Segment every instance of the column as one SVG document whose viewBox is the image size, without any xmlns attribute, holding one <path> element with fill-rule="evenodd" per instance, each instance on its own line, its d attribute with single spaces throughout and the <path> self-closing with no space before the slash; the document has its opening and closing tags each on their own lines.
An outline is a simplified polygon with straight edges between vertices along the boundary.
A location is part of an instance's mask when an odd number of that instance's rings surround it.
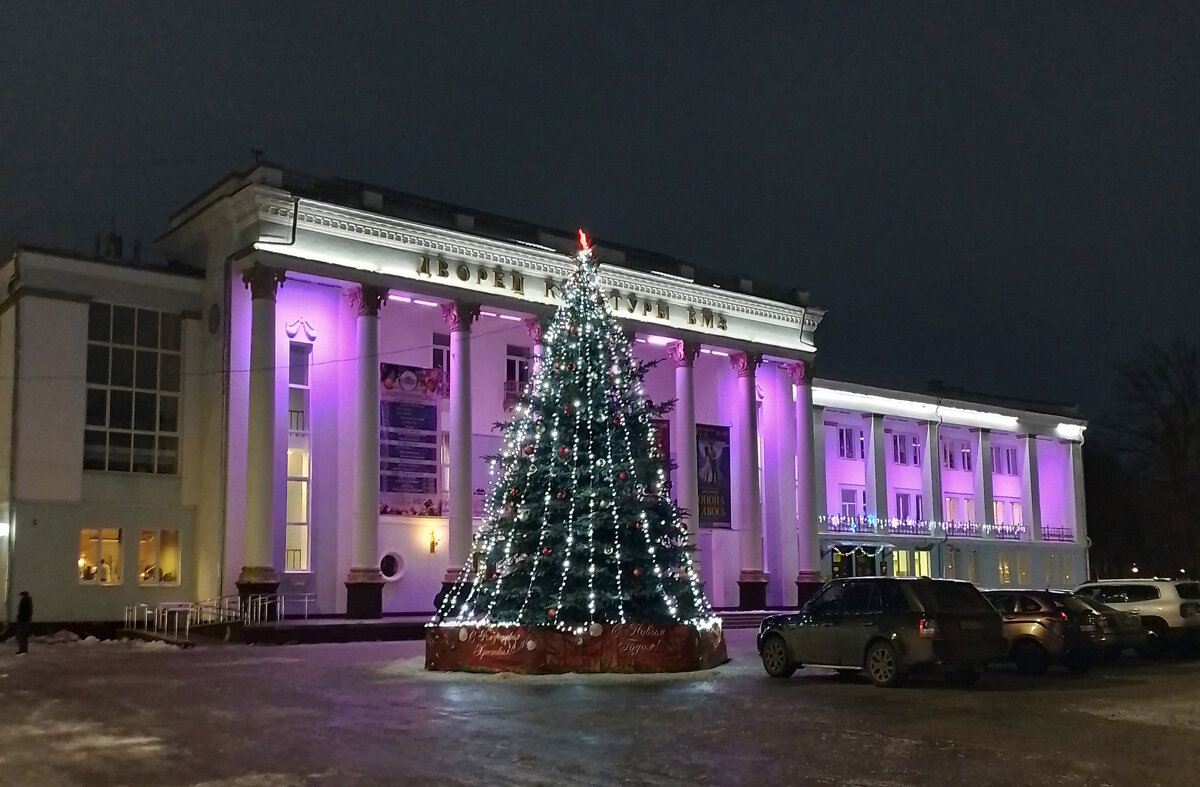
<svg viewBox="0 0 1200 787">
<path fill-rule="evenodd" d="M 1071 524 L 1074 528 L 1075 541 L 1078 548 L 1082 548 L 1085 561 L 1084 580 L 1092 579 L 1090 564 L 1090 538 L 1087 534 L 1086 509 L 1086 498 L 1084 480 L 1084 466 L 1082 458 L 1082 441 L 1070 441 L 1069 448 L 1070 474 L 1072 482 L 1072 498 L 1073 502 Z M 1200 557 L 1200 540 L 1196 542 L 1197 557 Z"/>
<path fill-rule="evenodd" d="M 243 565 L 236 584 L 241 597 L 277 592 L 279 582 L 274 565 L 273 532 L 273 501 L 277 482 L 275 445 L 276 293 L 285 278 L 284 272 L 256 263 L 243 272 L 243 282 L 251 292 L 251 321 L 247 451 Z"/>
<path fill-rule="evenodd" d="M 675 497 L 680 507 L 687 511 L 687 522 L 690 540 L 697 548 L 695 563 L 697 567 L 703 565 L 699 551 L 699 509 L 696 424 L 694 390 L 694 362 L 699 350 L 699 345 L 691 342 L 676 341 L 666 346 L 668 355 L 675 364 L 675 399 L 672 445 L 676 467 Z"/>
<path fill-rule="evenodd" d="M 884 417 L 879 414 L 871 414 L 867 416 L 868 426 L 868 436 L 866 462 L 866 505 L 868 518 L 887 519 L 889 515 L 887 488 L 886 463 L 887 448 L 884 430 Z"/>
<path fill-rule="evenodd" d="M 1032 541 L 1042 541 L 1042 530 L 1040 488 L 1037 439 L 1035 435 L 1018 435 L 1018 441 L 1022 448 L 1021 479 L 1021 516 Z"/>
<path fill-rule="evenodd" d="M 735 459 L 739 469 L 739 482 L 736 494 L 738 505 L 738 517 L 741 528 L 741 569 L 738 580 L 740 609 L 763 609 L 766 605 L 766 595 L 768 576 L 763 566 L 761 504 L 758 462 L 758 437 L 756 379 L 755 371 L 761 360 L 761 354 L 735 352 L 730 354 L 729 360 L 738 377 L 738 402 Z"/>
<path fill-rule="evenodd" d="M 387 297 L 387 289 L 363 284 L 351 293 L 351 306 L 357 313 L 357 327 L 355 369 L 355 384 L 357 405 L 355 430 L 354 501 L 354 537 L 353 560 L 346 580 L 347 596 L 346 617 L 364 619 L 381 617 L 383 580 L 378 563 L 379 484 L 380 376 L 378 361 L 379 312 Z"/>
<path fill-rule="evenodd" d="M 942 489 L 939 421 L 926 421 L 922 443 L 922 491 L 924 519 L 931 522 L 944 521 L 944 509 Z"/>
<path fill-rule="evenodd" d="M 990 430 L 981 428 L 977 430 L 977 438 L 974 453 L 974 491 L 975 521 L 984 525 L 984 530 L 988 537 L 995 538 L 993 503 L 993 478 L 990 439 Z"/>
<path fill-rule="evenodd" d="M 453 302 L 442 306 L 442 313 L 450 328 L 450 402 L 449 424 L 450 440 L 449 473 L 449 526 L 448 551 L 450 563 L 443 580 L 443 591 L 455 582 L 469 559 L 473 533 L 471 509 L 472 406 L 471 340 L 470 327 L 479 314 L 479 305 L 467 302 Z"/>
<path fill-rule="evenodd" d="M 819 545 L 819 517 L 826 507 L 817 503 L 824 497 L 824 441 L 815 439 L 817 434 L 823 435 L 823 424 L 817 429 L 824 412 L 815 415 L 812 401 L 811 364 L 800 362 L 788 365 L 788 371 L 795 388 L 795 444 L 797 491 L 798 570 L 795 582 L 797 589 L 797 600 L 801 605 L 810 598 L 822 584 Z M 821 466 L 819 487 L 817 465 Z"/>
</svg>

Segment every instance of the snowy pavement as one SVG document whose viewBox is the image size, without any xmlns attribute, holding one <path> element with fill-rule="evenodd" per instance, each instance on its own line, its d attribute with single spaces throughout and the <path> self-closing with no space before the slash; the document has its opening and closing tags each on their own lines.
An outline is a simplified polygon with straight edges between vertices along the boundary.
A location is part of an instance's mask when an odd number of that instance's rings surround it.
<svg viewBox="0 0 1200 787">
<path fill-rule="evenodd" d="M 826 671 L 802 671 L 789 680 L 770 680 L 755 659 L 752 631 L 729 631 L 730 663 L 709 672 L 662 676 L 532 676 L 425 673 L 422 643 L 371 643 L 272 647 L 216 646 L 182 650 L 154 643 L 34 643 L 30 656 L 17 658 L 6 645 L 0 658 L 0 785 L 206 785 L 228 787 L 289 787 L 293 785 L 534 785 L 685 784 L 738 785 L 1193 785 L 1200 782 L 1200 662 L 1166 661 L 1149 665 L 1130 658 L 1081 678 L 1056 670 L 1037 680 L 1000 669 L 970 689 L 955 688 L 935 679 L 915 680 L 905 689 L 885 691 L 861 682 L 844 683 Z"/>
</svg>

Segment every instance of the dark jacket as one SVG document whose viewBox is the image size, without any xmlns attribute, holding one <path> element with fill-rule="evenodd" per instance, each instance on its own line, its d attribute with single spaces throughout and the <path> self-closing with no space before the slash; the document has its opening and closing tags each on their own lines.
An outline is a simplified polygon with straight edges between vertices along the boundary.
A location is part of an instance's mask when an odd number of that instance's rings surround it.
<svg viewBox="0 0 1200 787">
<path fill-rule="evenodd" d="M 26 595 L 20 598 L 16 620 L 17 623 L 30 623 L 32 619 L 33 609 L 32 600 L 30 596 Z"/>
</svg>

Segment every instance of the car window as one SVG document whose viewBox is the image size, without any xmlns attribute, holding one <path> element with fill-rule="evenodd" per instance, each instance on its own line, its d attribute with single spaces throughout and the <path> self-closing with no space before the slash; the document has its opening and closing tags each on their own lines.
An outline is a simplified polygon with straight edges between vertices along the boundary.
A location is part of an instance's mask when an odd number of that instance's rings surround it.
<svg viewBox="0 0 1200 787">
<path fill-rule="evenodd" d="M 1027 596 L 1022 596 L 1018 598 L 1019 611 L 1025 613 L 1041 612 L 1043 608 L 1041 603 L 1035 598 Z"/>
<path fill-rule="evenodd" d="M 1130 585 L 1126 586 L 1122 586 L 1125 594 L 1131 602 L 1135 602 L 1155 600 L 1160 597 L 1160 592 L 1158 588 L 1152 585 Z"/>
<path fill-rule="evenodd" d="M 849 613 L 863 613 L 869 610 L 875 582 L 858 580 L 848 583 L 842 605 L 842 611 Z"/>
<path fill-rule="evenodd" d="M 945 612 L 966 612 L 995 611 L 984 596 L 972 585 L 965 582 L 943 581 L 929 581 L 927 591 L 934 605 L 934 611 Z"/>
<path fill-rule="evenodd" d="M 993 606 L 1001 613 L 1012 613 L 1015 609 L 1015 598 L 1009 595 L 989 594 L 986 597 Z"/>
<path fill-rule="evenodd" d="M 1176 589 L 1179 596 L 1184 599 L 1191 600 L 1200 600 L 1200 583 L 1194 582 L 1176 583 Z"/>
<path fill-rule="evenodd" d="M 873 583 L 876 590 L 872 605 L 874 609 L 885 611 L 908 611 L 910 607 L 906 596 L 899 582 L 886 580 Z"/>
<path fill-rule="evenodd" d="M 1059 608 L 1075 612 L 1089 612 L 1094 608 L 1093 604 L 1077 595 L 1069 593 L 1053 593 L 1052 598 Z"/>
<path fill-rule="evenodd" d="M 844 582 L 836 582 L 828 585 L 809 602 L 811 612 L 817 616 L 835 614 L 840 610 L 845 588 Z"/>
<path fill-rule="evenodd" d="M 1131 600 L 1121 587 L 1114 586 L 1112 587 L 1098 587 L 1093 589 L 1093 598 L 1105 603 L 1127 603 Z"/>
</svg>

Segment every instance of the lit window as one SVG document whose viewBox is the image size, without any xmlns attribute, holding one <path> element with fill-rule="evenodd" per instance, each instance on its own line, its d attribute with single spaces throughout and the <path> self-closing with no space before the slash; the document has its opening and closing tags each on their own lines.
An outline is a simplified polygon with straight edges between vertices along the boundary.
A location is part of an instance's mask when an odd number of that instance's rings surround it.
<svg viewBox="0 0 1200 787">
<path fill-rule="evenodd" d="M 122 583 L 121 538 L 121 530 L 117 528 L 100 528 L 98 529 L 85 529 L 80 531 L 77 565 L 79 581 L 83 583 L 109 585 Z"/>
<path fill-rule="evenodd" d="M 83 468 L 87 470 L 174 474 L 178 471 L 179 431 L 178 423 L 181 385 L 181 317 L 177 314 L 95 302 L 89 304 Z"/>
<path fill-rule="evenodd" d="M 432 368 L 440 371 L 442 394 L 448 394 L 450 377 L 450 339 L 449 334 L 441 333 L 434 333 L 432 341 Z"/>
<path fill-rule="evenodd" d="M 892 563 L 893 575 L 899 577 L 905 577 L 910 576 L 910 571 L 909 550 L 894 550 L 892 553 Z"/>
<path fill-rule="evenodd" d="M 178 530 L 144 530 L 140 532 L 138 546 L 138 582 L 142 585 L 165 584 L 179 584 L 180 560 L 179 534 Z"/>
<path fill-rule="evenodd" d="M 289 364 L 289 426 L 286 462 L 285 515 L 285 572 L 308 572 L 310 563 L 311 395 L 311 368 L 312 344 L 295 342 L 290 345 Z"/>
<path fill-rule="evenodd" d="M 967 579 L 969 582 L 976 583 L 979 581 L 979 575 L 978 554 L 974 551 L 967 552 Z"/>
<path fill-rule="evenodd" d="M 924 550 L 915 550 L 913 553 L 913 576 L 920 577 L 932 577 L 931 564 L 931 552 Z"/>
<path fill-rule="evenodd" d="M 1007 555 L 1002 553 L 998 558 L 998 569 L 999 583 L 1003 585 L 1008 585 L 1012 583 L 1012 577 L 1010 561 Z"/>
</svg>

